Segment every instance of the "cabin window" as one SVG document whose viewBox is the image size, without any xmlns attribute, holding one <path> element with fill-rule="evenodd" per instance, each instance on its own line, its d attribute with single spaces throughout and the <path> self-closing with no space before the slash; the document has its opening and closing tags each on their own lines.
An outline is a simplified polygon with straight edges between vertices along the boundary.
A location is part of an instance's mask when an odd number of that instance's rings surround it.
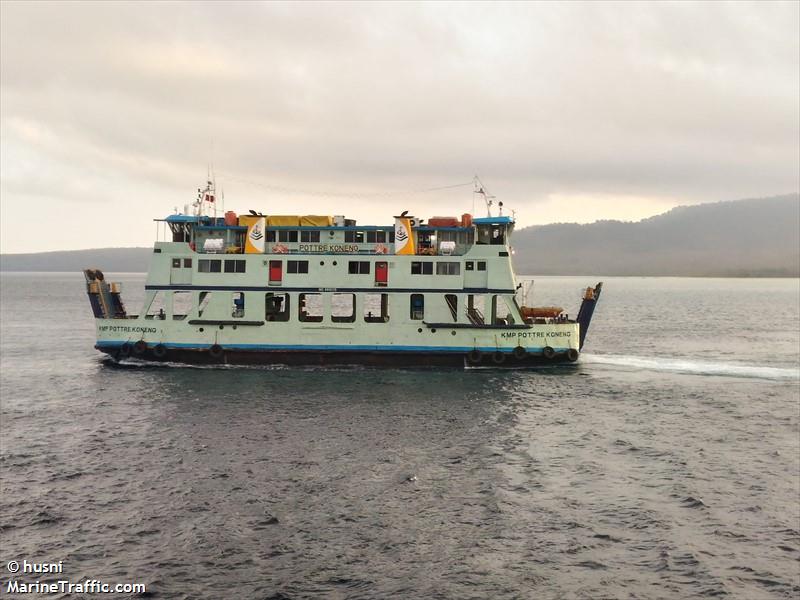
<svg viewBox="0 0 800 600">
<path fill-rule="evenodd" d="M 172 261 L 172 268 L 181 268 L 181 259 L 179 258 L 173 258 Z"/>
<path fill-rule="evenodd" d="M 222 261 L 217 259 L 212 260 L 210 259 L 200 259 L 198 262 L 198 272 L 205 273 L 217 273 L 221 272 L 222 268 Z"/>
<path fill-rule="evenodd" d="M 192 266 L 192 259 L 190 258 L 184 258 L 183 261 L 183 267 L 186 268 L 191 268 Z"/>
<path fill-rule="evenodd" d="M 323 319 L 323 298 L 321 294 L 317 293 L 304 293 L 299 295 L 299 320 L 302 322 L 321 322 Z"/>
<path fill-rule="evenodd" d="M 460 262 L 436 262 L 436 271 L 437 275 L 460 275 Z"/>
<path fill-rule="evenodd" d="M 427 262 L 413 261 L 411 264 L 411 274 L 418 274 L 429 275 L 433 273 L 433 262 Z"/>
<path fill-rule="evenodd" d="M 348 268 L 349 274 L 370 274 L 370 261 L 349 261 Z"/>
<path fill-rule="evenodd" d="M 487 265 L 486 261 L 478 261 L 477 264 L 477 270 L 480 271 L 486 271 L 486 265 Z"/>
<path fill-rule="evenodd" d="M 198 316 L 201 318 L 210 301 L 210 292 L 204 291 L 199 293 L 198 302 Z"/>
<path fill-rule="evenodd" d="M 288 260 L 287 263 L 287 274 L 308 274 L 308 261 Z"/>
<path fill-rule="evenodd" d="M 233 292 L 232 295 L 232 309 L 231 316 L 234 318 L 240 318 L 244 317 L 245 311 L 245 296 L 243 292 Z"/>
<path fill-rule="evenodd" d="M 166 305 L 165 299 L 166 295 L 166 291 L 158 291 L 154 296 L 149 305 L 146 311 L 146 319 L 165 319 L 166 317 L 165 309 Z"/>
<path fill-rule="evenodd" d="M 278 242 L 298 242 L 298 232 L 295 230 L 290 231 L 282 230 L 278 232 Z"/>
<path fill-rule="evenodd" d="M 392 231 L 389 231 L 389 243 L 394 243 L 395 241 L 395 234 L 394 230 L 390 230 Z"/>
<path fill-rule="evenodd" d="M 366 232 L 366 239 L 367 243 L 386 243 L 386 230 L 379 230 L 377 231 L 370 231 Z"/>
<path fill-rule="evenodd" d="M 285 322 L 289 320 L 290 300 L 289 294 L 283 294 L 267 293 L 265 296 L 265 320 L 269 322 Z"/>
<path fill-rule="evenodd" d="M 274 230 L 267 230 L 265 234 L 265 238 L 266 242 L 276 242 L 276 231 Z"/>
<path fill-rule="evenodd" d="M 389 321 L 389 312 L 388 308 L 389 302 L 389 295 L 385 293 L 368 293 L 363 295 L 364 301 L 364 320 L 368 323 L 385 323 Z"/>
<path fill-rule="evenodd" d="M 493 226 L 491 232 L 491 244 L 496 245 L 503 245 L 505 242 L 505 226 Z"/>
<path fill-rule="evenodd" d="M 246 260 L 225 260 L 224 267 L 224 273 L 242 273 L 246 272 Z"/>
<path fill-rule="evenodd" d="M 319 229 L 314 231 L 300 231 L 300 242 L 307 242 L 320 243 L 320 233 Z"/>
<path fill-rule="evenodd" d="M 335 293 L 332 295 L 331 310 L 331 318 L 332 322 L 345 323 L 351 323 L 355 321 L 356 299 L 354 294 Z"/>
<path fill-rule="evenodd" d="M 468 271 L 473 271 L 474 269 L 474 261 L 466 261 L 465 266 L 465 270 Z"/>
<path fill-rule="evenodd" d="M 458 304 L 458 299 L 457 295 L 453 294 L 445 294 L 445 301 L 450 311 L 453 321 L 456 322 L 458 321 L 458 312 L 457 308 Z"/>
<path fill-rule="evenodd" d="M 410 294 L 410 318 L 413 320 L 422 320 L 424 317 L 424 304 L 425 302 L 423 294 Z"/>
<path fill-rule="evenodd" d="M 345 231 L 345 242 L 350 243 L 364 243 L 364 231 Z"/>
<path fill-rule="evenodd" d="M 484 296 L 478 296 L 469 294 L 467 300 L 466 316 L 470 323 L 477 325 L 481 325 L 485 324 L 484 316 L 485 300 Z"/>
<path fill-rule="evenodd" d="M 184 320 L 190 311 L 192 304 L 192 293 L 188 291 L 174 291 L 172 297 L 173 307 L 172 311 L 174 320 Z"/>
</svg>

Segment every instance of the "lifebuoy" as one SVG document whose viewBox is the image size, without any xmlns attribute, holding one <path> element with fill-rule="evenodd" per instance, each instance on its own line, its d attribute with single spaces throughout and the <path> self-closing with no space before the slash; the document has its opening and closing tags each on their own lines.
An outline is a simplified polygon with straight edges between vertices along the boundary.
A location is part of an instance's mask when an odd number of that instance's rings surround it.
<svg viewBox="0 0 800 600">
<path fill-rule="evenodd" d="M 513 353 L 515 358 L 519 360 L 521 360 L 525 358 L 527 354 L 527 350 L 523 347 L 521 346 L 517 346 L 516 348 L 515 346 Z"/>
<path fill-rule="evenodd" d="M 223 354 L 223 347 L 218 344 L 213 344 L 209 349 L 209 353 L 212 358 L 221 358 Z"/>
<path fill-rule="evenodd" d="M 139 355 L 143 355 L 146 351 L 148 347 L 146 342 L 143 340 L 138 340 L 133 346 L 133 353 Z"/>
<path fill-rule="evenodd" d="M 167 352 L 167 351 L 166 347 L 162 344 L 157 344 L 153 349 L 153 355 L 157 358 L 162 358 L 166 356 Z"/>
<path fill-rule="evenodd" d="M 467 359 L 469 363 L 475 365 L 480 364 L 482 357 L 482 352 L 476 348 L 472 350 L 467 354 Z"/>
<path fill-rule="evenodd" d="M 547 359 L 551 359 L 555 357 L 555 351 L 552 347 L 548 346 L 543 347 L 542 355 Z"/>
<path fill-rule="evenodd" d="M 579 351 L 573 348 L 571 348 L 567 351 L 566 355 L 567 359 L 571 362 L 574 362 L 578 360 L 579 355 Z"/>
<path fill-rule="evenodd" d="M 495 364 L 499 365 L 504 363 L 506 358 L 506 354 L 498 350 L 494 352 L 492 356 L 492 360 Z"/>
</svg>

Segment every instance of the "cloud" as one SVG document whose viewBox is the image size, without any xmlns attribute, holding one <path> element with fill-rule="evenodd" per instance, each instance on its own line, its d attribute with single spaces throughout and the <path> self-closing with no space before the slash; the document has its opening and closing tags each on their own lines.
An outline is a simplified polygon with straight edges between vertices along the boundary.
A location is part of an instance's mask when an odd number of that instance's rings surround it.
<svg viewBox="0 0 800 600">
<path fill-rule="evenodd" d="M 189 201 L 211 160 L 230 204 L 243 210 L 256 203 L 272 212 L 350 213 L 362 220 L 385 222 L 400 201 L 413 212 L 461 213 L 473 204 L 468 188 L 406 197 L 378 195 L 383 190 L 415 190 L 465 181 L 477 172 L 525 225 L 548 220 L 580 220 L 601 215 L 635 218 L 672 205 L 795 191 L 800 187 L 800 64 L 798 3 L 391 3 L 5 3 L 0 4 L 0 100 L 2 251 L 54 250 L 56 242 L 78 247 L 150 243 L 151 219 Z M 20 227 L 33 200 L 44 211 L 71 215 L 81 235 L 64 239 L 28 237 Z M 98 224 L 120 212 L 127 216 L 124 235 Z"/>
</svg>

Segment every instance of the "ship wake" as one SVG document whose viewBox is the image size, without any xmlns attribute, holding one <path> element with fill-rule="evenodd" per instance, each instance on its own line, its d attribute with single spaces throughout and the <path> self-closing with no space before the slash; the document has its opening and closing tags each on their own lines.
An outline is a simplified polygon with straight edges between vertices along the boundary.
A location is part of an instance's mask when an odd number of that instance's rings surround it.
<svg viewBox="0 0 800 600">
<path fill-rule="evenodd" d="M 625 355 L 587 354 L 583 353 L 580 361 L 585 364 L 597 364 L 641 370 L 682 373 L 707 376 L 720 376 L 777 380 L 800 380 L 800 368 L 789 368 L 758 366 L 712 361 L 701 361 L 689 359 L 661 357 L 648 357 Z"/>
</svg>

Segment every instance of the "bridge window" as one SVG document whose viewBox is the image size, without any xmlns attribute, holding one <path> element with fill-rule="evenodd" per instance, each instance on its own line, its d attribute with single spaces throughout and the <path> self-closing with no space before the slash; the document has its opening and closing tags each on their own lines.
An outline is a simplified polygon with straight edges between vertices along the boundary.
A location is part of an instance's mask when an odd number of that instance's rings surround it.
<svg viewBox="0 0 800 600">
<path fill-rule="evenodd" d="M 290 300 L 289 294 L 266 293 L 265 298 L 265 320 L 269 322 L 285 322 L 289 320 Z"/>
<path fill-rule="evenodd" d="M 376 231 L 370 231 L 366 232 L 366 239 L 367 243 L 385 243 L 387 238 L 386 231 L 382 230 Z"/>
<path fill-rule="evenodd" d="M 364 243 L 364 231 L 345 231 L 344 239 L 346 243 Z"/>
<path fill-rule="evenodd" d="M 334 293 L 332 296 L 331 313 L 331 318 L 332 322 L 347 323 L 351 323 L 355 321 L 355 313 L 356 305 L 355 294 Z"/>
<path fill-rule="evenodd" d="M 224 273 L 242 273 L 246 272 L 246 260 L 225 260 L 224 267 Z"/>
<path fill-rule="evenodd" d="M 282 231 L 278 231 L 278 242 L 298 242 L 298 232 L 295 230 L 288 231 L 284 230 L 280 230 Z"/>
<path fill-rule="evenodd" d="M 465 266 L 465 270 L 468 271 L 473 271 L 474 269 L 474 261 L 466 261 Z"/>
<path fill-rule="evenodd" d="M 486 261 L 478 261 L 477 264 L 477 270 L 480 271 L 486 271 L 487 264 Z"/>
<path fill-rule="evenodd" d="M 200 259 L 198 262 L 198 272 L 207 273 L 217 273 L 221 272 L 222 268 L 222 261 L 217 259 L 213 260 L 207 259 Z"/>
<path fill-rule="evenodd" d="M 173 258 L 172 261 L 172 268 L 180 268 L 181 266 L 181 259 L 179 258 Z"/>
<path fill-rule="evenodd" d="M 305 293 L 299 295 L 299 320 L 302 322 L 321 322 L 323 319 L 323 299 L 321 294 L 317 293 Z"/>
<path fill-rule="evenodd" d="M 301 242 L 309 242 L 320 243 L 320 230 L 315 230 L 313 231 L 300 231 L 300 238 Z"/>
<path fill-rule="evenodd" d="M 385 323 L 389 321 L 389 316 L 388 303 L 389 295 L 385 293 L 380 294 L 376 293 L 368 293 L 363 295 L 364 301 L 364 320 L 368 323 Z"/>
<path fill-rule="evenodd" d="M 308 274 L 308 261 L 288 260 L 287 263 L 287 273 L 292 274 Z"/>
<path fill-rule="evenodd" d="M 186 268 L 191 268 L 192 266 L 192 259 L 190 258 L 184 258 L 183 261 L 183 267 Z"/>
<path fill-rule="evenodd" d="M 370 261 L 349 261 L 348 268 L 349 274 L 370 274 Z"/>
<path fill-rule="evenodd" d="M 433 273 L 433 263 L 429 262 L 413 261 L 411 264 L 411 274 L 418 274 L 429 275 Z"/>
<path fill-rule="evenodd" d="M 424 317 L 424 308 L 425 300 L 423 294 L 410 294 L 410 318 L 413 320 L 422 320 Z"/>
<path fill-rule="evenodd" d="M 436 262 L 436 271 L 437 275 L 460 275 L 460 262 Z"/>
</svg>

